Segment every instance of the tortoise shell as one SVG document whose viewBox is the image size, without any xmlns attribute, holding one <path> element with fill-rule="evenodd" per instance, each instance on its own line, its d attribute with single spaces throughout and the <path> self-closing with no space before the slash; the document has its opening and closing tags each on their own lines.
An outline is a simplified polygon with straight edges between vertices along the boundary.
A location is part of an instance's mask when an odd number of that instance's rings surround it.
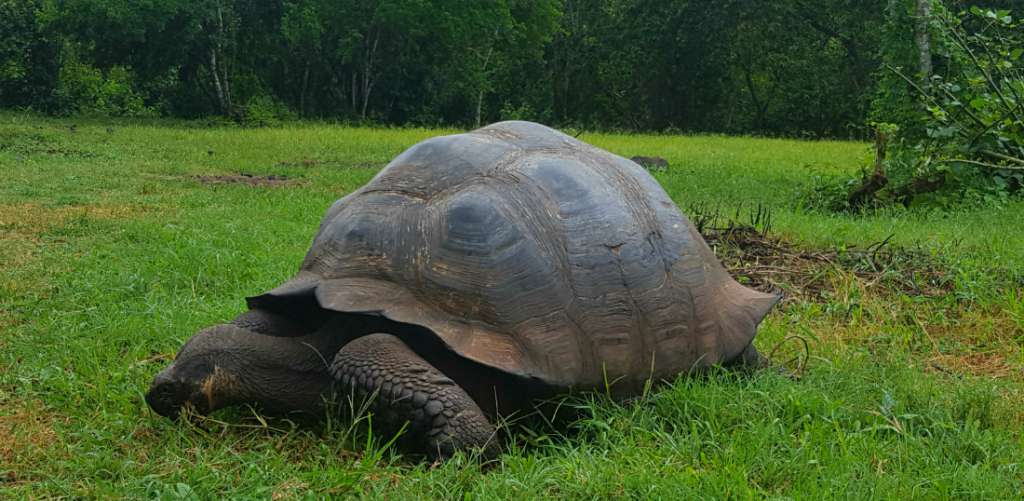
<svg viewBox="0 0 1024 501">
<path fill-rule="evenodd" d="M 415 145 L 394 159 L 365 186 L 332 204 L 296 277 L 273 290 L 249 299 L 250 307 L 284 310 L 294 297 L 314 297 L 321 308 L 340 312 L 379 315 L 394 321 L 425 327 L 459 355 L 515 375 L 536 378 L 556 387 L 603 388 L 608 381 L 635 389 L 651 378 L 658 380 L 730 360 L 751 344 L 757 325 L 779 298 L 746 288 L 729 276 L 706 243 L 657 182 L 639 165 L 544 126 L 528 122 L 512 121 L 494 124 L 468 133 L 433 138 Z"/>
</svg>

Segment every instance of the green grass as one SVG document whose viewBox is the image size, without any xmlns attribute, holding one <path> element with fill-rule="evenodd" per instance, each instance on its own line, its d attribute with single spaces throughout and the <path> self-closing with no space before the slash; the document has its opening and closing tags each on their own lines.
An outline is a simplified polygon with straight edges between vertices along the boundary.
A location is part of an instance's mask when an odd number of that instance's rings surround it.
<svg viewBox="0 0 1024 501">
<path fill-rule="evenodd" d="M 141 399 L 150 379 L 196 329 L 232 318 L 245 306 L 241 298 L 275 286 L 295 272 L 325 210 L 333 200 L 367 182 L 380 166 L 416 141 L 448 131 L 415 129 L 389 130 L 312 125 L 256 130 L 205 128 L 182 122 L 79 122 L 0 114 L 0 498 L 49 497 L 312 497 L 362 495 L 393 499 L 688 498 L 1016 498 L 1024 488 L 1024 356 L 1024 279 L 1024 203 L 951 212 L 905 211 L 859 217 L 816 213 L 801 209 L 798 197 L 815 179 L 855 171 L 869 152 L 867 144 L 716 137 L 585 135 L 581 138 L 622 155 L 658 155 L 670 160 L 672 170 L 656 176 L 682 208 L 703 204 L 728 212 L 762 203 L 772 208 L 775 231 L 806 250 L 866 246 L 894 234 L 894 246 L 919 249 L 941 263 L 955 286 L 939 297 L 912 296 L 865 282 L 839 267 L 828 272 L 832 288 L 822 297 L 794 297 L 764 322 L 758 345 L 768 349 L 791 333 L 809 338 L 812 355 L 804 377 L 796 381 L 767 373 L 745 379 L 722 373 L 700 380 L 680 380 L 626 406 L 596 396 L 573 399 L 583 416 L 569 425 L 523 430 L 498 463 L 485 469 L 464 457 L 439 465 L 418 463 L 378 445 L 389 437 L 377 437 L 367 446 L 365 430 L 336 422 L 320 425 L 258 420 L 244 409 L 219 413 L 200 427 L 171 422 L 153 414 Z M 273 187 L 200 183 L 192 176 L 241 173 L 286 175 L 297 183 Z"/>
</svg>

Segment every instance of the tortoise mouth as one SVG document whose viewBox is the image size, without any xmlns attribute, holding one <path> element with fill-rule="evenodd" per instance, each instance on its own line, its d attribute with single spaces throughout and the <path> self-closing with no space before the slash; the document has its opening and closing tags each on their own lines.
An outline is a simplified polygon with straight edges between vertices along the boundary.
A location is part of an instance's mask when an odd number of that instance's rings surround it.
<svg viewBox="0 0 1024 501">
<path fill-rule="evenodd" d="M 197 385 L 189 382 L 175 379 L 169 374 L 173 370 L 173 365 L 157 375 L 145 397 L 147 404 L 159 415 L 173 419 L 177 419 L 186 406 L 190 406 L 196 413 L 205 414 L 209 412 L 209 404 Z"/>
</svg>

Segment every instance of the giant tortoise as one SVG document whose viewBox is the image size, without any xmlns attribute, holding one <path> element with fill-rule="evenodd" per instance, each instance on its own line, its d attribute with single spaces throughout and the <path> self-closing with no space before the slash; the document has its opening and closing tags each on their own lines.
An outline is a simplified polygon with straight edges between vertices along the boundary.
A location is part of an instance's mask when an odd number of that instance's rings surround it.
<svg viewBox="0 0 1024 501">
<path fill-rule="evenodd" d="M 186 404 L 201 414 L 234 404 L 253 403 L 272 410 L 321 412 L 325 396 L 342 390 L 371 401 L 377 426 L 402 427 L 428 453 L 444 456 L 473 448 L 494 454 L 495 417 L 526 408 L 532 401 L 572 390 L 608 390 L 619 398 L 638 394 L 648 381 L 659 382 L 716 365 L 758 367 L 767 363 L 752 344 L 757 325 L 779 298 L 743 287 L 729 276 L 706 243 L 657 182 L 639 165 L 539 124 L 510 120 L 467 133 L 428 139 L 403 152 L 363 187 L 331 205 L 297 275 L 275 289 L 247 300 L 248 310 L 231 322 L 198 332 L 181 349 L 172 364 L 157 375 L 145 399 L 158 414 L 175 417 Z"/>
</svg>

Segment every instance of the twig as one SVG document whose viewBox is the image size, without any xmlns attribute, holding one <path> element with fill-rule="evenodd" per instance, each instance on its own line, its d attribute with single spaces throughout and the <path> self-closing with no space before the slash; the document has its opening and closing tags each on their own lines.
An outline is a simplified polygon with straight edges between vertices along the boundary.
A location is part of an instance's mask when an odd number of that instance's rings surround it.
<svg viewBox="0 0 1024 501">
<path fill-rule="evenodd" d="M 997 158 L 1015 163 L 1024 166 L 1024 159 L 1022 159 L 1000 153 L 989 150 L 978 150 L 983 154 L 991 156 Z"/>
<path fill-rule="evenodd" d="M 794 334 L 786 337 L 775 345 L 769 353 L 767 359 L 772 360 L 778 349 L 788 341 L 792 339 L 800 340 L 804 348 L 804 357 L 796 372 L 797 376 L 802 375 L 803 371 L 806 367 L 806 363 L 810 356 L 809 342 L 802 336 Z M 801 359 L 798 356 L 789 361 Z"/>
<path fill-rule="evenodd" d="M 939 163 L 963 163 L 983 167 L 995 169 L 1018 170 L 1024 170 L 1024 166 L 1012 166 L 991 164 L 989 163 L 966 159 L 943 159 L 935 161 Z"/>
<path fill-rule="evenodd" d="M 944 23 L 958 46 L 967 53 L 976 68 L 982 73 L 990 87 L 996 94 L 1007 110 L 1015 111 L 1016 106 L 1011 106 L 1002 92 L 1002 87 L 995 83 L 990 73 L 981 65 L 980 61 L 960 33 L 948 21 L 940 16 L 940 22 Z M 1016 120 L 1024 123 L 1024 119 L 1013 113 Z"/>
<path fill-rule="evenodd" d="M 894 238 L 896 234 L 892 233 L 882 241 L 868 247 L 868 251 L 870 252 L 870 261 L 873 268 L 877 269 L 877 258 L 878 252 Z"/>
<path fill-rule="evenodd" d="M 958 125 L 957 132 L 967 138 L 966 132 L 964 131 L 965 127 L 959 121 L 954 114 L 950 113 L 929 93 L 922 89 L 919 85 L 896 68 L 886 62 L 884 66 L 901 78 L 915 89 L 920 94 L 933 104 L 943 110 L 952 121 Z M 966 114 L 980 126 L 984 127 L 986 125 L 968 109 L 962 108 Z M 956 99 L 947 90 L 943 88 L 949 97 Z"/>
</svg>

